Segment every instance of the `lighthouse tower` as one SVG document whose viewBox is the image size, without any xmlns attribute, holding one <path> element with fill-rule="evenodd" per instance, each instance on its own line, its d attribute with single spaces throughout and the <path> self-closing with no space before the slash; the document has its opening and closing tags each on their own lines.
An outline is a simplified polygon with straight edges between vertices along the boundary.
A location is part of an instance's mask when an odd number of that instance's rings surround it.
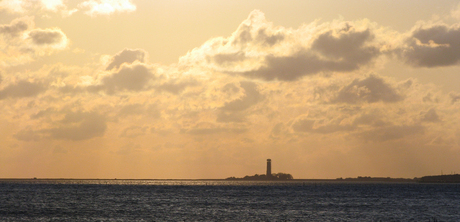
<svg viewBox="0 0 460 222">
<path fill-rule="evenodd" d="M 266 174 L 267 178 L 270 178 L 272 176 L 271 169 L 271 159 L 267 159 L 267 167 Z"/>
</svg>

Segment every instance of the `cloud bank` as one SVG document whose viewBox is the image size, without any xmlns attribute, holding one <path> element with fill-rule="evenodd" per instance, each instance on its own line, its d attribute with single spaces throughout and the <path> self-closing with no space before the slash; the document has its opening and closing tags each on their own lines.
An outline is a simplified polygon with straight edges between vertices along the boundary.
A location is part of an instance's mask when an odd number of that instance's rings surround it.
<svg viewBox="0 0 460 222">
<path fill-rule="evenodd" d="M 458 64 L 458 25 L 432 24 L 417 25 L 406 33 L 391 32 L 367 20 L 353 21 L 340 20 L 323 23 L 315 22 L 303 25 L 296 29 L 274 26 L 261 11 L 255 10 L 227 37 L 216 37 L 191 50 L 174 64 L 164 65 L 150 61 L 147 50 L 120 47 L 114 55 L 94 54 L 91 62 L 80 66 L 65 64 L 47 64 L 32 70 L 10 71 L 11 67 L 36 61 L 41 57 L 62 51 L 69 47 L 69 40 L 64 32 L 57 27 L 37 28 L 32 17 L 22 17 L 0 26 L 1 69 L 0 88 L 0 122 L 9 128 L 0 137 L 5 144 L 31 150 L 35 148 L 46 155 L 66 155 L 81 151 L 84 158 L 97 153 L 114 162 L 113 153 L 122 153 L 127 160 L 138 160 L 145 157 L 163 164 L 191 162 L 221 165 L 230 157 L 240 164 L 251 164 L 256 159 L 266 159 L 265 155 L 276 156 L 287 165 L 304 166 L 306 161 L 313 167 L 324 166 L 333 169 L 349 166 L 353 172 L 362 172 L 362 168 L 374 167 L 379 160 L 384 169 L 375 171 L 385 173 L 385 167 L 400 166 L 415 166 L 416 170 L 404 170 L 400 175 L 428 172 L 424 167 L 434 152 L 441 159 L 449 157 L 457 161 L 460 157 L 450 155 L 460 148 L 459 91 L 443 92 L 437 85 L 420 83 L 415 76 L 408 79 L 390 77 L 385 69 L 379 68 L 394 60 L 401 60 L 403 68 L 436 70 L 440 67 L 455 68 Z M 80 6 L 93 16 L 135 11 L 130 1 L 84 1 Z M 61 7 L 57 1 L 46 10 Z"/>
</svg>

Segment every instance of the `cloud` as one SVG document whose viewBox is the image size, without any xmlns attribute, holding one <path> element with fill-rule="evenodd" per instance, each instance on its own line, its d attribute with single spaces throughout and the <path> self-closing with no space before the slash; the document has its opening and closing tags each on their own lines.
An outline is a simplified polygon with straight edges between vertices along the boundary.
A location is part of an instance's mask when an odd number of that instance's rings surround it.
<svg viewBox="0 0 460 222">
<path fill-rule="evenodd" d="M 85 140 L 97 137 L 103 136 L 107 128 L 106 119 L 101 115 L 95 112 L 71 112 L 66 115 L 64 119 L 60 121 L 61 126 L 44 130 L 42 132 L 49 135 L 53 139 L 76 140 Z"/>
<path fill-rule="evenodd" d="M 425 112 L 421 112 L 421 116 L 422 116 L 421 120 L 425 122 L 439 122 L 440 120 L 440 119 L 434 108 L 432 108 Z"/>
<path fill-rule="evenodd" d="M 186 78 L 183 79 L 178 79 L 180 80 L 174 79 L 172 79 L 163 83 L 162 83 L 154 88 L 159 91 L 166 91 L 173 94 L 178 94 L 185 90 L 187 87 L 194 86 L 199 84 L 199 82 L 194 79 L 190 78 L 186 79 Z"/>
<path fill-rule="evenodd" d="M 382 127 L 375 128 L 358 133 L 357 136 L 362 139 L 367 141 L 382 142 L 401 139 L 408 136 L 420 134 L 424 134 L 425 128 L 421 125 L 390 125 Z"/>
<path fill-rule="evenodd" d="M 117 115 L 122 117 L 133 116 L 138 116 L 142 115 L 143 116 L 147 116 L 155 118 L 160 118 L 161 114 L 160 110 L 155 106 L 157 105 L 134 104 L 128 104 L 121 107 L 118 112 Z"/>
<path fill-rule="evenodd" d="M 36 30 L 32 30 L 29 34 L 29 36 L 32 40 L 34 44 L 39 45 L 47 45 L 60 44 L 64 41 L 65 35 L 62 31 L 58 30 L 48 29 L 44 30 L 40 29 L 34 29 Z"/>
<path fill-rule="evenodd" d="M 92 16 L 105 15 L 109 15 L 115 13 L 128 12 L 132 12 L 136 10 L 136 6 L 130 1 L 132 0 L 90 0 L 83 2 L 78 5 L 81 8 L 86 9 L 85 14 Z"/>
<path fill-rule="evenodd" d="M 120 135 L 119 135 L 120 137 L 133 138 L 144 135 L 148 128 L 148 127 L 135 126 L 131 126 L 124 129 Z"/>
<path fill-rule="evenodd" d="M 453 18 L 460 19 L 460 4 L 457 4 L 457 7 L 453 10 L 451 11 L 451 15 Z"/>
<path fill-rule="evenodd" d="M 45 86 L 41 83 L 30 82 L 25 80 L 21 80 L 17 82 L 9 85 L 0 90 L 0 100 L 7 98 L 15 98 L 32 97 L 37 95 L 45 91 L 46 90 Z"/>
<path fill-rule="evenodd" d="M 453 104 L 459 101 L 460 101 L 460 94 L 457 94 L 452 92 L 450 93 L 449 94 L 449 95 L 451 99 L 451 103 Z"/>
<path fill-rule="evenodd" d="M 0 9 L 5 9 L 11 12 L 16 13 L 23 13 L 27 10 L 24 8 L 30 5 L 30 2 L 26 0 L 9 0 L 11 1 L 6 0 L 2 0 L 1 2 L 0 0 Z"/>
<path fill-rule="evenodd" d="M 60 12 L 64 16 L 68 16 L 79 10 L 76 9 L 68 10 L 66 5 L 64 4 L 63 0 L 8 0 L 0 1 L 0 10 L 4 9 L 11 13 L 18 13 L 25 14 L 31 12 L 38 11 L 42 13 L 51 12 Z"/>
<path fill-rule="evenodd" d="M 65 113 L 64 118 L 58 121 L 53 121 L 53 125 L 57 125 L 57 126 L 46 128 L 41 129 L 33 130 L 29 128 L 22 130 L 15 134 L 15 138 L 19 140 L 26 141 L 34 141 L 38 140 L 42 138 L 48 138 L 62 140 L 74 140 L 72 141 L 86 140 L 97 137 L 103 136 L 107 128 L 106 119 L 103 115 L 95 112 L 82 112 L 62 111 L 59 113 Z"/>
<path fill-rule="evenodd" d="M 351 72 L 369 64 L 381 54 L 380 48 L 383 43 L 377 41 L 372 26 L 367 22 L 337 22 L 319 25 L 315 23 L 293 30 L 280 27 L 273 27 L 272 23 L 266 21 L 263 13 L 255 9 L 247 19 L 243 21 L 235 32 L 228 38 L 215 38 L 208 41 L 200 47 L 196 48 L 180 59 L 180 63 L 197 63 L 214 70 L 229 74 L 236 74 L 251 78 L 266 80 L 294 81 L 304 76 L 327 72 Z"/>
<path fill-rule="evenodd" d="M 389 103 L 401 101 L 403 98 L 392 86 L 384 82 L 384 80 L 374 75 L 370 75 L 370 76 L 362 80 L 356 79 L 351 83 L 340 90 L 336 98 L 331 101 L 334 103 L 348 103 L 352 104 L 362 102 L 374 103 L 380 101 Z"/>
<path fill-rule="evenodd" d="M 330 31 L 320 35 L 313 43 L 310 49 L 305 49 L 289 56 L 273 56 L 269 55 L 265 59 L 264 65 L 259 69 L 254 71 L 243 72 L 242 75 L 267 80 L 276 80 L 292 81 L 304 76 L 326 71 L 347 72 L 357 70 L 363 65 L 368 64 L 371 60 L 379 55 L 379 51 L 376 47 L 364 46 L 367 41 L 371 41 L 373 38 L 369 30 L 357 31 L 352 29 L 337 36 Z"/>
<path fill-rule="evenodd" d="M 246 117 L 245 111 L 256 104 L 263 100 L 264 96 L 260 94 L 256 84 L 252 82 L 243 81 L 239 83 L 242 89 L 243 89 L 245 94 L 240 98 L 225 103 L 219 110 L 217 121 L 220 122 L 244 122 Z M 228 88 L 227 84 L 224 88 Z"/>
<path fill-rule="evenodd" d="M 102 90 L 109 94 L 113 94 L 120 91 L 140 91 L 147 90 L 149 81 L 155 77 L 151 70 L 145 65 L 140 63 L 136 63 L 132 65 L 126 65 L 122 66 L 119 70 L 116 70 L 108 75 L 102 77 L 99 84 L 88 87 L 88 90 L 95 92 Z"/>
<path fill-rule="evenodd" d="M 245 128 L 221 127 L 217 126 L 211 123 L 203 122 L 197 124 L 190 129 L 182 129 L 181 132 L 193 135 L 207 135 L 223 133 L 231 133 L 240 134 L 245 132 L 248 130 Z"/>
<path fill-rule="evenodd" d="M 457 24 L 450 26 L 443 24 L 436 24 L 432 25 L 421 25 L 415 28 L 411 31 L 410 36 L 406 41 L 407 46 L 402 51 L 401 55 L 407 64 L 417 67 L 436 67 L 458 65 L 460 60 L 460 25 Z"/>
<path fill-rule="evenodd" d="M 378 114 L 374 111 L 370 113 L 365 113 L 361 114 L 354 119 L 352 123 L 352 125 L 356 126 L 363 125 L 367 125 L 375 127 L 381 127 L 386 125 L 389 124 L 380 119 L 380 114 Z"/>
<path fill-rule="evenodd" d="M 29 128 L 22 130 L 13 135 L 13 137 L 17 139 L 17 140 L 29 142 L 32 141 L 39 141 L 41 138 L 41 136 L 31 129 Z"/>
<path fill-rule="evenodd" d="M 118 115 L 124 116 L 135 115 L 140 115 L 145 113 L 146 112 L 145 107 L 141 104 L 131 104 L 123 106 L 120 110 L 119 109 Z"/>
<path fill-rule="evenodd" d="M 106 70 L 110 70 L 114 68 L 118 69 L 123 63 L 127 63 L 130 64 L 136 61 L 138 61 L 142 63 L 145 63 L 148 55 L 147 52 L 141 49 L 125 49 L 123 50 L 112 57 L 110 62 L 106 69 Z"/>
<path fill-rule="evenodd" d="M 32 61 L 37 57 L 51 54 L 57 51 L 63 50 L 67 48 L 69 41 L 66 35 L 58 28 L 51 28 L 45 29 L 35 28 L 34 25 L 33 17 L 23 17 L 13 20 L 10 24 L 4 25 L 0 25 L 0 66 L 13 66 L 26 63 Z"/>
<path fill-rule="evenodd" d="M 284 123 L 277 123 L 272 129 L 270 134 L 270 138 L 275 139 L 275 140 L 278 139 L 282 136 L 288 133 L 288 129 Z"/>
<path fill-rule="evenodd" d="M 264 98 L 259 92 L 256 84 L 252 82 L 248 82 L 244 81 L 245 82 L 240 82 L 240 85 L 243 90 L 244 88 L 245 95 L 241 98 L 231 101 L 227 103 L 222 107 L 221 106 L 221 110 L 226 111 L 241 111 L 245 110 L 259 102 Z"/>
<path fill-rule="evenodd" d="M 42 0 L 40 1 L 43 9 L 51 11 L 57 11 L 61 8 L 66 8 L 66 7 L 62 0 Z"/>
<path fill-rule="evenodd" d="M 306 118 L 308 119 L 301 119 L 297 121 L 292 125 L 292 129 L 296 132 L 307 132 L 324 134 L 328 134 L 337 132 L 342 131 L 351 131 L 356 129 L 356 126 L 349 124 L 340 124 L 340 121 L 335 120 L 331 121 L 325 123 L 324 120 L 320 120 L 310 119 Z"/>
<path fill-rule="evenodd" d="M 6 25 L 0 25 L 0 34 L 6 35 L 7 36 L 11 38 L 15 38 L 20 36 L 20 34 L 32 27 L 33 27 L 33 21 L 31 17 L 25 17 L 13 20 L 10 24 Z"/>
</svg>

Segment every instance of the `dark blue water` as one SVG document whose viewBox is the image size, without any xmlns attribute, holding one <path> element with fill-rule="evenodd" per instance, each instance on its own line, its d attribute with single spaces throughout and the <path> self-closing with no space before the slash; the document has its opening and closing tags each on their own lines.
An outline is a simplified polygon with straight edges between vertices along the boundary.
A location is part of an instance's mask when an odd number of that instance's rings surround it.
<svg viewBox="0 0 460 222">
<path fill-rule="evenodd" d="M 138 182 L 122 183 L 86 182 L 82 181 L 66 183 L 58 182 L 42 182 L 36 183 L 16 181 L 17 182 L 0 182 L 0 220 L 5 221 L 436 221 L 460 221 L 460 185 L 455 184 L 375 183 L 305 183 L 275 184 L 231 182 L 186 182 L 144 183 Z"/>
</svg>

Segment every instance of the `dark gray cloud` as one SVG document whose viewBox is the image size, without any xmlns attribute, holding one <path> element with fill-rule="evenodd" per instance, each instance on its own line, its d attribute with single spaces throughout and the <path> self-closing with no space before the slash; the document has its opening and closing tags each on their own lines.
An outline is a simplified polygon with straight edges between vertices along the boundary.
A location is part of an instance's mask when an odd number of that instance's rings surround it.
<svg viewBox="0 0 460 222">
<path fill-rule="evenodd" d="M 255 44 L 263 46 L 267 46 L 269 47 L 274 45 L 280 42 L 285 39 L 285 34 L 281 32 L 268 31 L 266 27 L 259 27 L 261 20 L 265 20 L 263 13 L 259 12 L 252 12 L 249 16 L 248 21 L 253 20 L 247 23 L 243 22 L 238 28 L 230 44 L 237 46 L 244 47 L 249 44 Z"/>
<path fill-rule="evenodd" d="M 315 120 L 309 119 L 301 119 L 297 121 L 292 125 L 293 130 L 297 132 L 308 132 L 312 130 L 315 122 Z"/>
<path fill-rule="evenodd" d="M 46 108 L 48 109 L 41 110 L 35 114 L 31 115 L 30 118 L 33 119 L 37 119 L 51 115 L 58 112 L 57 111 L 57 110 L 53 108 Z"/>
<path fill-rule="evenodd" d="M 241 82 L 240 84 L 241 88 L 243 88 L 245 92 L 245 96 L 241 98 L 231 101 L 225 104 L 221 109 L 221 110 L 228 111 L 241 111 L 246 109 L 252 106 L 260 101 L 264 98 L 259 92 L 255 83 L 251 82 Z"/>
<path fill-rule="evenodd" d="M 34 44 L 39 45 L 57 44 L 64 40 L 65 38 L 64 34 L 60 31 L 56 30 L 47 30 L 35 29 L 37 30 L 32 30 L 29 34 L 29 38 L 31 38 Z"/>
<path fill-rule="evenodd" d="M 307 132 L 324 134 L 328 134 L 337 132 L 342 131 L 350 131 L 355 130 L 356 126 L 350 124 L 342 125 L 337 122 L 333 122 L 326 124 L 322 124 L 316 127 L 313 126 L 315 126 L 315 122 L 319 122 L 318 121 L 311 119 L 302 119 L 297 121 L 292 125 L 292 129 L 296 132 Z"/>
<path fill-rule="evenodd" d="M 396 102 L 400 101 L 404 98 L 397 93 L 397 92 L 393 87 L 388 84 L 384 82 L 384 80 L 373 75 L 361 80 L 356 79 L 351 83 L 347 86 L 343 87 L 338 93 L 336 98 L 331 101 L 334 103 L 348 103 L 352 104 L 361 102 L 365 102 L 372 103 L 381 101 L 384 102 Z"/>
<path fill-rule="evenodd" d="M 123 63 L 127 63 L 130 64 L 136 61 L 138 61 L 145 64 L 147 56 L 147 52 L 141 49 L 125 49 L 115 55 L 111 58 L 111 61 L 107 67 L 106 70 L 110 70 L 114 68 L 119 68 Z"/>
<path fill-rule="evenodd" d="M 43 132 L 49 134 L 50 137 L 54 139 L 75 140 L 85 140 L 90 139 L 95 137 L 99 137 L 103 136 L 106 130 L 107 126 L 105 117 L 95 112 L 71 112 L 66 115 L 64 119 L 59 122 L 63 124 L 59 127 L 43 130 Z"/>
<path fill-rule="evenodd" d="M 25 80 L 21 80 L 17 82 L 9 85 L 0 90 L 0 101 L 1 99 L 10 98 L 15 98 L 32 97 L 37 95 L 45 91 L 47 89 L 46 88 L 43 83 L 38 83 L 30 82 Z"/>
<path fill-rule="evenodd" d="M 148 127 L 135 126 L 131 126 L 124 129 L 120 135 L 120 137 L 133 138 L 140 136 L 145 135 L 146 131 L 147 131 Z"/>
<path fill-rule="evenodd" d="M 141 104 L 130 104 L 122 107 L 118 113 L 118 115 L 123 116 L 136 115 L 140 115 L 145 113 L 145 106 Z"/>
<path fill-rule="evenodd" d="M 277 123 L 272 129 L 269 137 L 272 139 L 277 139 L 284 135 L 288 133 L 288 129 L 284 123 Z"/>
<path fill-rule="evenodd" d="M 362 64 L 366 64 L 373 58 L 379 54 L 379 48 L 364 45 L 368 42 L 372 41 L 374 37 L 370 30 L 358 31 L 347 25 L 347 29 L 341 32 L 339 36 L 334 36 L 332 31 L 322 34 L 313 42 L 312 49 L 321 53 L 322 56 L 325 56 L 331 60 L 344 61 L 334 68 L 340 71 L 350 71 L 358 68 Z"/>
<path fill-rule="evenodd" d="M 228 112 L 222 111 L 218 113 L 216 121 L 219 122 L 245 122 L 246 120 L 246 114 L 241 112 Z"/>
<path fill-rule="evenodd" d="M 166 91 L 173 94 L 178 94 L 185 90 L 186 88 L 190 86 L 194 86 L 199 84 L 198 81 L 197 81 L 193 79 L 183 79 L 181 80 L 171 80 L 160 85 L 155 87 L 156 90 L 162 91 Z"/>
<path fill-rule="evenodd" d="M 257 84 L 250 82 L 240 82 L 240 86 L 244 89 L 245 95 L 238 99 L 225 103 L 223 107 L 221 107 L 217 117 L 217 122 L 244 122 L 246 118 L 245 119 L 246 114 L 242 112 L 253 106 L 258 103 L 264 99 L 264 96 L 260 94 L 257 88 Z M 231 86 L 227 84 L 224 88 L 225 91 L 231 89 Z"/>
<path fill-rule="evenodd" d="M 329 71 L 348 72 L 356 70 L 369 63 L 375 58 L 380 55 L 379 49 L 375 47 L 365 44 L 372 41 L 374 38 L 370 31 L 371 30 L 357 31 L 352 28 L 342 32 L 337 36 L 331 31 L 319 35 L 314 41 L 310 49 L 303 49 L 292 55 L 286 56 L 278 56 L 270 55 L 265 58 L 264 64 L 260 69 L 246 72 L 239 73 L 245 76 L 267 80 L 273 80 L 294 81 L 306 75 L 310 75 L 325 71 Z"/>
<path fill-rule="evenodd" d="M 432 108 L 425 112 L 421 112 L 421 116 L 422 116 L 421 120 L 425 122 L 439 122 L 440 120 L 440 119 L 434 108 Z"/>
<path fill-rule="evenodd" d="M 265 29 L 259 29 L 257 33 L 256 40 L 266 46 L 272 46 L 284 40 L 285 38 L 285 37 L 284 33 L 280 32 L 278 32 L 271 34 L 267 33 L 267 30 Z"/>
<path fill-rule="evenodd" d="M 18 35 L 30 28 L 30 26 L 29 22 L 25 19 L 19 19 L 12 22 L 8 25 L 0 25 L 0 33 L 3 34 L 4 34 L 12 38 L 20 36 Z"/>
<path fill-rule="evenodd" d="M 181 131 L 188 134 L 197 135 L 206 135 L 222 133 L 232 133 L 239 134 L 243 133 L 247 131 L 247 128 L 229 128 L 217 127 L 214 127 L 210 128 L 196 128 L 187 130 L 183 130 Z"/>
<path fill-rule="evenodd" d="M 460 94 L 453 93 L 449 93 L 449 95 L 451 98 L 451 103 L 453 104 L 459 101 L 460 101 Z"/>
<path fill-rule="evenodd" d="M 22 130 L 13 135 L 13 137 L 17 139 L 17 140 L 29 142 L 34 141 L 39 141 L 41 138 L 41 136 L 37 133 L 31 129 L 25 129 L 23 130 Z"/>
<path fill-rule="evenodd" d="M 368 141 L 374 141 L 381 142 L 400 139 L 411 135 L 420 134 L 424 134 L 425 128 L 421 125 L 391 125 L 383 127 L 377 128 L 366 131 L 357 134 L 358 138 Z"/>
<path fill-rule="evenodd" d="M 132 66 L 124 66 L 119 70 L 117 70 L 110 75 L 103 77 L 101 84 L 88 87 L 89 91 L 95 92 L 103 90 L 109 94 L 113 94 L 120 91 L 140 91 L 147 90 L 149 81 L 155 77 L 149 68 L 142 64 L 136 64 Z"/>
<path fill-rule="evenodd" d="M 353 122 L 352 125 L 356 126 L 363 125 L 367 125 L 377 127 L 381 127 L 386 125 L 389 124 L 380 119 L 380 118 L 381 117 L 374 112 L 372 113 L 362 114 L 356 117 Z"/>
<path fill-rule="evenodd" d="M 85 88 L 80 86 L 65 85 L 65 86 L 60 87 L 58 88 L 59 92 L 66 94 L 76 94 L 80 93 L 85 92 Z M 95 88 L 91 90 L 96 90 Z"/>
<path fill-rule="evenodd" d="M 127 117 L 125 116 L 138 115 L 142 115 L 151 117 L 155 118 L 159 118 L 161 115 L 161 110 L 159 110 L 157 106 L 153 105 L 137 104 L 129 104 L 121 107 L 118 113 L 118 116 Z"/>
<path fill-rule="evenodd" d="M 241 52 L 229 53 L 221 53 L 211 56 L 207 56 L 206 58 L 207 62 L 214 63 L 221 65 L 231 65 L 231 64 L 244 61 L 246 58 L 245 54 L 244 53 L 240 51 Z"/>
<path fill-rule="evenodd" d="M 433 67 L 457 65 L 460 60 L 460 25 L 450 26 L 439 24 L 428 27 L 421 26 L 413 30 L 410 37 L 406 40 L 409 47 L 402 51 L 402 56 L 406 63 L 418 67 Z"/>
<path fill-rule="evenodd" d="M 433 102 L 434 103 L 438 103 L 439 101 L 439 99 L 435 96 L 430 93 L 427 93 L 422 99 L 423 102 L 429 103 Z"/>
<path fill-rule="evenodd" d="M 74 140 L 74 141 L 91 139 L 91 138 L 103 136 L 107 128 L 106 119 L 103 115 L 95 112 L 82 112 L 60 111 L 65 113 L 65 117 L 61 120 L 56 122 L 57 126 L 45 129 L 34 130 L 30 129 L 26 129 L 22 130 L 15 134 L 15 138 L 19 140 L 26 141 L 34 141 L 38 140 L 42 138 L 47 138 L 63 140 Z M 50 113 L 55 113 L 53 112 L 47 112 Z"/>
</svg>

